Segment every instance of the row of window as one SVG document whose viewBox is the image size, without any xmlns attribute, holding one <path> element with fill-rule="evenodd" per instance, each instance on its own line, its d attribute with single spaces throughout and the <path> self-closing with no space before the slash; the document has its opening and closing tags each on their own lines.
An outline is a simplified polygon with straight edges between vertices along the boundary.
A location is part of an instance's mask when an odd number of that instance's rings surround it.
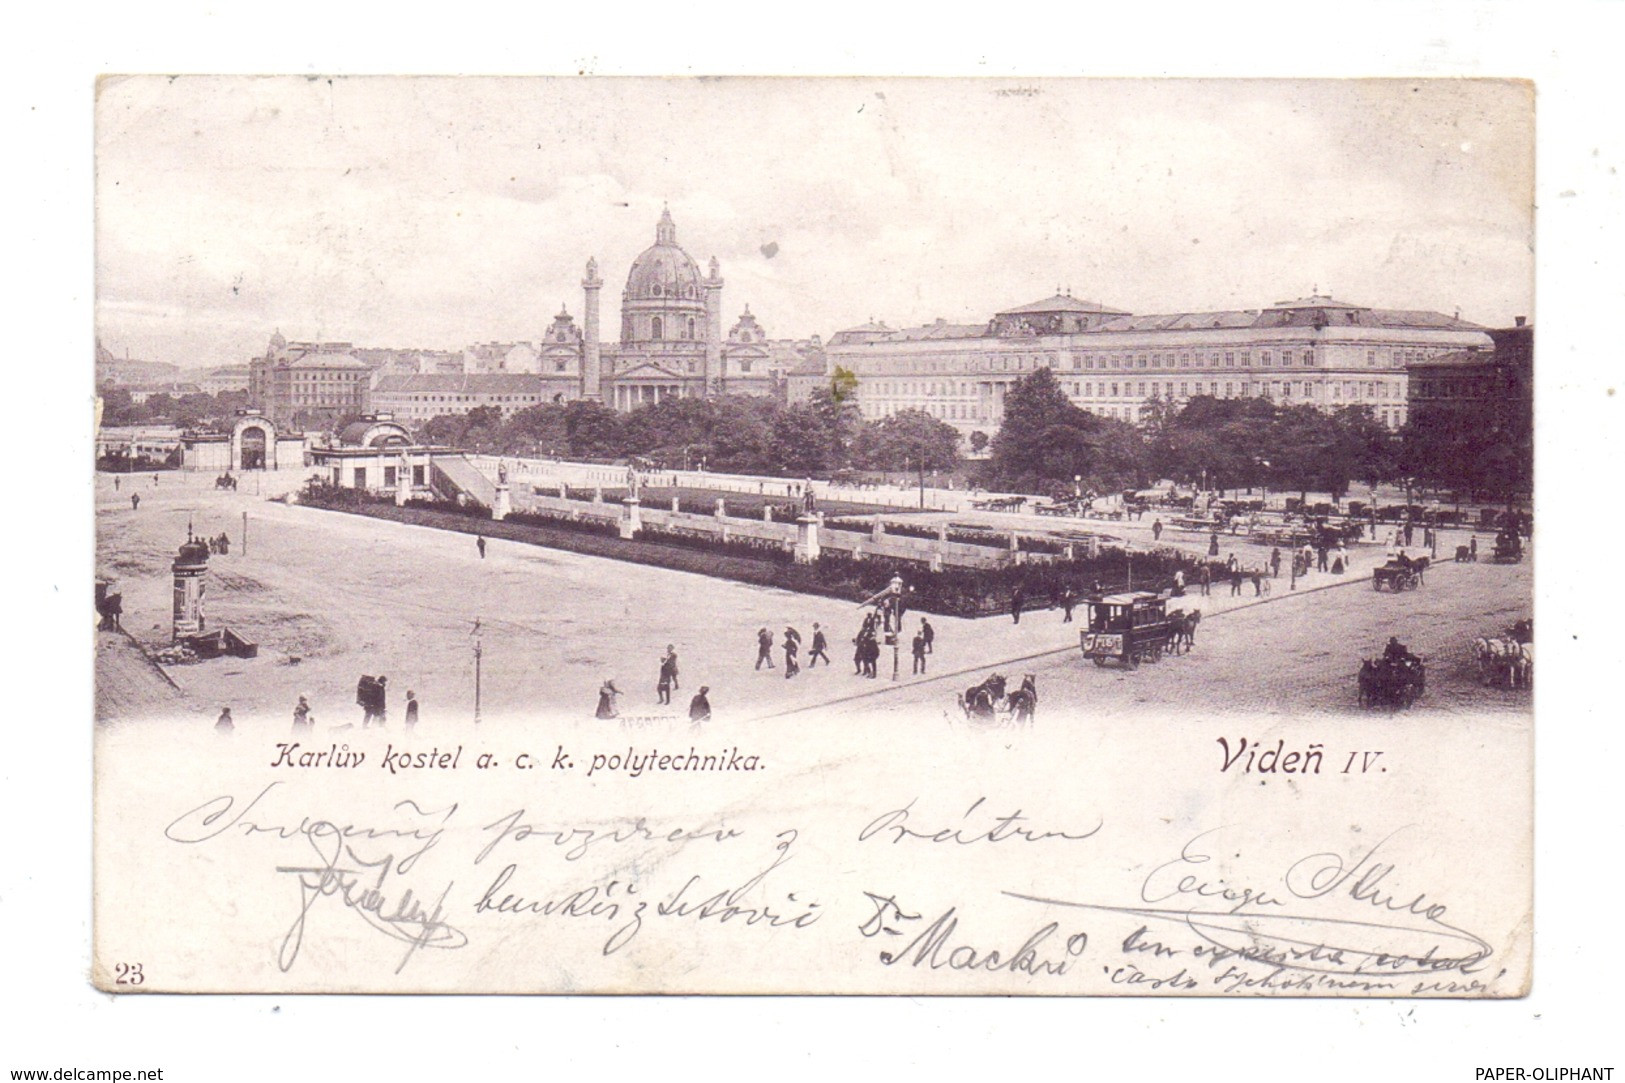
<svg viewBox="0 0 1625 1083">
<path fill-rule="evenodd" d="M 1173 369 L 1182 368 L 1321 367 L 1326 360 L 1325 352 L 1309 347 L 1202 351 L 1188 350 L 1098 353 L 1072 353 L 1071 370 Z M 860 369 L 876 372 L 1029 371 L 1044 367 L 1061 368 L 1056 353 L 1036 354 L 991 354 L 978 356 L 865 358 L 853 359 Z M 1366 349 L 1365 367 L 1400 367 L 1449 351 L 1442 347 L 1434 349 Z M 1339 351 L 1337 361 L 1344 365 L 1357 363 Z"/>
<path fill-rule="evenodd" d="M 983 411 L 973 404 L 953 403 L 934 403 L 919 407 L 901 407 L 876 403 L 863 404 L 862 413 L 867 417 L 878 419 L 895 415 L 901 409 L 921 409 L 942 420 L 990 423 L 996 424 L 1001 419 L 996 411 Z M 1128 421 L 1139 421 L 1142 407 L 1135 405 L 1119 406 L 1085 403 L 1080 408 L 1099 416 Z M 1291 382 L 1275 382 L 1251 385 L 1260 389 L 1253 394 L 1289 402 L 1293 398 Z M 1400 409 L 1380 409 L 1375 411 L 1377 418 L 1390 428 L 1396 428 L 1404 422 L 1404 412 Z"/>
<path fill-rule="evenodd" d="M 1226 398 L 1271 393 L 1280 397 L 1293 397 L 1295 381 L 1214 381 L 1209 382 L 1171 381 L 1105 382 L 1101 383 L 1070 381 L 1062 385 L 1073 397 L 1094 398 L 1097 394 L 1102 397 L 1186 397 L 1203 394 Z M 1299 397 L 1312 398 L 1322 394 L 1321 387 L 1327 387 L 1330 399 L 1357 399 L 1402 398 L 1402 385 L 1385 381 L 1330 381 L 1325 383 L 1305 380 L 1297 385 Z M 957 393 L 962 396 L 973 394 L 976 384 L 927 381 L 880 381 L 874 386 L 879 395 L 928 396 L 938 397 Z"/>
</svg>

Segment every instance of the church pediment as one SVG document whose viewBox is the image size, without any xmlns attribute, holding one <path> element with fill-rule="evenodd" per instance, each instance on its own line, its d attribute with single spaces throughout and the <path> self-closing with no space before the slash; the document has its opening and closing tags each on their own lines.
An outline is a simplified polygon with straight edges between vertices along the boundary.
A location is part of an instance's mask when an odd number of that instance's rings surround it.
<svg viewBox="0 0 1625 1083">
<path fill-rule="evenodd" d="M 642 362 L 618 371 L 614 375 L 615 381 L 624 381 L 646 379 L 668 381 L 682 378 L 683 374 L 675 368 L 663 366 L 652 362 Z"/>
</svg>

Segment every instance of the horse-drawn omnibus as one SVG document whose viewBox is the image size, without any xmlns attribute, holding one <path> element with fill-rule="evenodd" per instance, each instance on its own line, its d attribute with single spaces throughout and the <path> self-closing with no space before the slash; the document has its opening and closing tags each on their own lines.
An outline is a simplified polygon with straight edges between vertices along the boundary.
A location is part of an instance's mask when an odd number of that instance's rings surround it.
<svg viewBox="0 0 1625 1083">
<path fill-rule="evenodd" d="M 1079 632 L 1083 655 L 1102 667 L 1110 660 L 1116 660 L 1133 667 L 1144 661 L 1156 661 L 1169 649 L 1176 630 L 1175 623 L 1167 612 L 1164 595 L 1139 591 L 1089 598 L 1089 626 Z"/>
</svg>

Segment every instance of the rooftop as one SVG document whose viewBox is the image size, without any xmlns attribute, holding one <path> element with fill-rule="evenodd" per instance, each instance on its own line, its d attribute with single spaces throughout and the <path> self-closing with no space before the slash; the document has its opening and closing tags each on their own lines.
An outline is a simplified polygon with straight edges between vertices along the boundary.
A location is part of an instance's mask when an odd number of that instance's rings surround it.
<svg viewBox="0 0 1625 1083">
<path fill-rule="evenodd" d="M 386 375 L 379 378 L 374 389 L 375 393 L 444 393 L 489 394 L 540 392 L 547 386 L 544 378 L 536 374 L 526 373 L 501 373 L 461 374 L 449 373 L 445 374 L 416 374 Z"/>
<path fill-rule="evenodd" d="M 1049 298 L 998 312 L 999 316 L 1056 313 L 1062 312 L 1117 315 L 1129 315 L 1126 311 L 1108 307 L 1096 302 L 1078 299 L 1060 292 Z"/>
</svg>

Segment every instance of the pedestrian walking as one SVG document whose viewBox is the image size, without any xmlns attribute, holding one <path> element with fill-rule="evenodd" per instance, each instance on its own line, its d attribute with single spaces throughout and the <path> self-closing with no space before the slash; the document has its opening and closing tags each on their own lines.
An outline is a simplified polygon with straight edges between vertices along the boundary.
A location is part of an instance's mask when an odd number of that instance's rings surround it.
<svg viewBox="0 0 1625 1083">
<path fill-rule="evenodd" d="M 1210 540 L 1208 550 L 1208 556 L 1211 558 L 1219 556 L 1219 546 L 1218 533 L 1215 531 L 1210 533 Z"/>
<path fill-rule="evenodd" d="M 1072 622 L 1077 597 L 1070 587 L 1066 587 L 1061 593 L 1061 606 L 1063 614 L 1063 624 Z"/>
<path fill-rule="evenodd" d="M 1279 578 L 1279 570 L 1282 563 L 1282 555 L 1279 547 L 1273 547 L 1270 558 L 1270 565 L 1273 578 Z"/>
<path fill-rule="evenodd" d="M 1414 536 L 1414 523 L 1408 520 L 1404 524 L 1403 530 L 1404 542 L 1406 548 L 1412 547 Z"/>
<path fill-rule="evenodd" d="M 1231 596 L 1240 596 L 1243 580 L 1243 575 L 1242 571 L 1238 565 L 1231 568 L 1231 579 L 1232 585 Z"/>
<path fill-rule="evenodd" d="M 1019 624 L 1022 609 L 1024 601 L 1024 593 L 1021 587 L 1017 586 L 1012 593 L 1011 600 L 1011 611 L 1014 624 Z"/>
<path fill-rule="evenodd" d="M 1184 596 L 1185 588 L 1185 577 L 1183 569 L 1181 568 L 1175 570 L 1172 596 L 1176 597 L 1180 597 Z"/>
<path fill-rule="evenodd" d="M 691 722 L 705 721 L 711 719 L 711 706 L 708 698 L 709 686 L 701 686 L 696 694 L 691 700 L 689 708 L 689 718 Z"/>
<path fill-rule="evenodd" d="M 785 670 L 785 678 L 790 679 L 798 673 L 800 669 L 798 659 L 801 638 L 798 632 L 792 627 L 786 627 L 782 647 L 784 652 Z"/>
<path fill-rule="evenodd" d="M 663 705 L 669 705 L 671 701 L 671 691 L 672 687 L 670 677 L 663 665 L 660 670 L 657 682 L 657 698 L 659 703 Z"/>
<path fill-rule="evenodd" d="M 827 638 L 825 633 L 818 622 L 814 622 L 813 633 L 809 655 L 808 669 L 814 668 L 818 660 L 822 659 L 828 668 L 831 664 L 827 651 Z"/>
<path fill-rule="evenodd" d="M 120 482 L 121 480 L 119 476 L 115 475 L 114 480 L 115 488 L 115 492 L 118 492 L 120 489 Z"/>
<path fill-rule="evenodd" d="M 419 702 L 416 698 L 413 690 L 407 690 L 404 712 L 404 724 L 409 733 L 419 720 Z"/>
<path fill-rule="evenodd" d="M 1329 554 L 1328 547 L 1324 544 L 1317 546 L 1317 560 L 1316 571 L 1329 571 Z"/>
<path fill-rule="evenodd" d="M 234 731 L 234 722 L 229 707 L 223 707 L 215 725 L 216 734 L 229 735 Z"/>
<path fill-rule="evenodd" d="M 1263 592 L 1262 585 L 1262 574 L 1258 571 L 1254 570 L 1248 573 L 1255 592 L 1255 597 L 1261 596 Z"/>
<path fill-rule="evenodd" d="M 480 559 L 484 560 L 486 552 L 487 543 L 483 535 L 477 536 L 476 544 Z"/>
<path fill-rule="evenodd" d="M 1476 562 L 1478 555 L 1478 546 L 1476 534 L 1470 536 L 1469 551 L 1469 557 L 1472 562 Z"/>
<path fill-rule="evenodd" d="M 1199 575 L 1199 579 L 1202 596 L 1210 596 L 1212 579 L 1212 568 L 1210 563 L 1203 561 Z"/>
<path fill-rule="evenodd" d="M 140 501 L 140 495 L 137 493 L 131 493 L 132 510 L 138 510 Z"/>
<path fill-rule="evenodd" d="M 1344 544 L 1340 543 L 1335 552 L 1332 567 L 1333 574 L 1342 574 L 1347 571 L 1349 564 L 1349 556 Z"/>
<path fill-rule="evenodd" d="M 680 688 L 678 659 L 674 644 L 668 644 L 661 661 L 660 670 L 661 679 L 669 680 L 670 688 L 674 690 Z"/>
<path fill-rule="evenodd" d="M 759 670 L 765 662 L 768 669 L 775 668 L 772 658 L 773 637 L 766 627 L 761 627 L 757 634 L 758 652 L 754 669 Z"/>
<path fill-rule="evenodd" d="M 934 653 L 934 640 L 935 634 L 933 626 L 930 625 L 928 619 L 922 617 L 920 634 L 924 637 L 927 655 Z"/>
<path fill-rule="evenodd" d="M 306 696 L 300 695 L 293 713 L 293 724 L 292 731 L 295 736 L 310 732 L 312 728 L 309 705 Z"/>
<path fill-rule="evenodd" d="M 1159 541 L 1163 530 L 1163 525 L 1159 518 L 1155 518 L 1152 528 L 1152 532 L 1154 541 Z"/>
<path fill-rule="evenodd" d="M 600 719 L 612 719 L 618 717 L 618 712 L 615 701 L 621 693 L 612 680 L 606 682 L 601 686 L 596 711 L 596 717 Z"/>
<path fill-rule="evenodd" d="M 913 675 L 920 675 L 926 673 L 926 657 L 925 642 L 922 633 L 916 633 L 912 641 Z"/>
</svg>

